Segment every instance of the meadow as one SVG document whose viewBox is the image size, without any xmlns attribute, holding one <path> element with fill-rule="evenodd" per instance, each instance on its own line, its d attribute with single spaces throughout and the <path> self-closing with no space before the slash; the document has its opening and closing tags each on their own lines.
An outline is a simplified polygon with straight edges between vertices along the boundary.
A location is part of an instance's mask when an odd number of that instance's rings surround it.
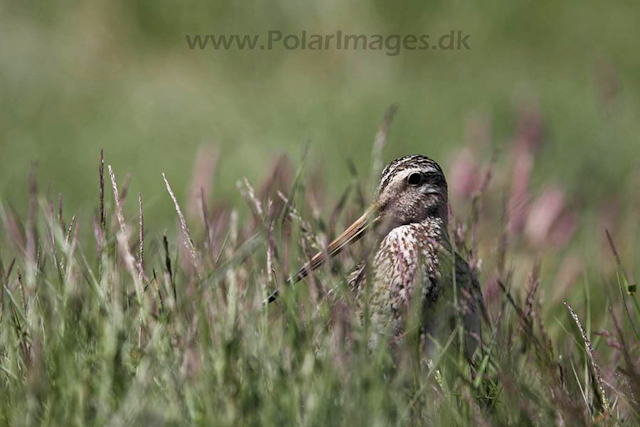
<svg viewBox="0 0 640 427">
<path fill-rule="evenodd" d="M 251 216 L 240 221 L 237 208 L 207 199 L 203 186 L 216 166 L 203 155 L 194 171 L 192 197 L 180 204 L 166 175 L 163 183 L 179 224 L 176 233 L 161 234 L 144 226 L 144 196 L 130 194 L 127 180 L 120 180 L 102 152 L 96 165 L 96 209 L 92 221 L 93 235 L 81 235 L 77 217 L 64 209 L 63 198 L 49 199 L 38 190 L 38 176 L 32 171 L 28 212 L 25 217 L 3 203 L 0 208 L 3 229 L 1 358 L 3 395 L 0 416 L 4 424 L 104 425 L 261 424 L 346 425 L 350 424 L 521 425 L 634 425 L 639 421 L 638 308 L 635 284 L 629 277 L 614 240 L 628 243 L 637 225 L 630 214 L 638 205 L 620 206 L 620 219 L 586 232 L 561 188 L 549 186 L 537 196 L 530 195 L 529 184 L 538 146 L 542 139 L 542 123 L 535 111 L 523 112 L 509 153 L 495 153 L 483 164 L 465 148 L 451 167 L 451 195 L 460 209 L 452 217 L 450 237 L 480 277 L 488 313 L 479 350 L 470 366 L 455 346 L 459 330 L 454 329 L 446 342 L 434 341 L 437 357 L 432 360 L 409 340 L 399 348 L 368 346 L 367 322 L 360 322 L 344 280 L 351 266 L 366 253 L 366 242 L 345 253 L 302 283 L 287 286 L 284 279 L 364 209 L 380 170 L 395 107 L 388 109 L 372 148 L 371 177 L 364 177 L 352 166 L 353 177 L 326 220 L 317 206 L 323 191 L 320 181 L 306 178 L 307 156 L 295 163 L 282 156 L 261 183 L 237 182 Z M 265 307 L 264 298 L 279 286 L 280 299 Z M 125 205 L 137 206 L 138 214 L 125 215 Z"/>
<path fill-rule="evenodd" d="M 640 2 L 486 2 L 482 4 L 408 1 L 403 8 L 378 1 L 325 2 L 304 7 L 294 2 L 186 2 L 99 1 L 87 4 L 8 1 L 0 18 L 0 208 L 0 425 L 640 425 L 640 312 L 637 293 L 640 199 L 638 166 L 640 158 L 640 38 L 637 30 Z M 459 329 L 434 344 L 437 356 L 428 358 L 413 341 L 396 348 L 368 348 L 368 322 L 361 322 L 344 278 L 368 252 L 371 241 L 365 239 L 295 286 L 285 280 L 363 212 L 372 199 L 383 166 L 395 158 L 416 152 L 439 161 L 449 182 L 451 240 L 479 277 L 488 314 L 482 325 L 482 342 L 470 365 L 458 350 Z M 389 57 L 384 50 L 190 49 L 187 35 L 262 35 L 271 31 L 290 34 L 442 35 L 454 30 L 469 34 L 469 51 L 402 51 Z M 280 299 L 265 307 L 263 300 L 278 287 Z"/>
</svg>

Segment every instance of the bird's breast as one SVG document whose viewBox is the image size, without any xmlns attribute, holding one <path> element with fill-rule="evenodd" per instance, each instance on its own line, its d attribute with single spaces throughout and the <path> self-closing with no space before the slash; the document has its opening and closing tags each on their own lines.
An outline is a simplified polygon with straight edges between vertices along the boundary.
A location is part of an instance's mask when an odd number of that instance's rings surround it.
<svg viewBox="0 0 640 427">
<path fill-rule="evenodd" d="M 373 307 L 398 317 L 405 307 L 409 306 L 413 297 L 419 295 L 424 305 L 437 298 L 437 285 L 439 274 L 439 259 L 438 254 L 442 248 L 443 229 L 437 222 L 406 224 L 393 229 L 384 237 L 374 258 L 371 303 Z"/>
</svg>

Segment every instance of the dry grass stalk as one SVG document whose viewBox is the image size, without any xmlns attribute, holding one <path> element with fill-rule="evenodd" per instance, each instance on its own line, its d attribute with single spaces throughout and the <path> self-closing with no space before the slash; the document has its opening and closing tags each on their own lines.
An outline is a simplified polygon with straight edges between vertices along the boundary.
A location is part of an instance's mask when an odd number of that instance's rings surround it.
<svg viewBox="0 0 640 427">
<path fill-rule="evenodd" d="M 104 207 L 104 152 L 102 148 L 100 151 L 99 178 L 99 223 L 103 236 L 106 230 L 106 223 Z"/>
<path fill-rule="evenodd" d="M 73 283 L 72 274 L 72 269 L 73 265 L 72 261 L 77 246 L 78 240 L 79 227 L 80 226 L 76 225 L 74 231 L 73 237 L 70 244 L 66 243 L 67 247 L 66 264 L 66 277 L 67 275 L 66 283 Z M 70 236 L 73 223 L 75 220 L 75 214 L 69 228 L 69 236 Z"/>
<path fill-rule="evenodd" d="M 31 349 L 29 344 L 26 338 L 26 331 L 21 328 L 18 323 L 18 327 L 16 330 L 17 334 L 19 329 L 21 333 L 17 336 L 20 342 L 24 360 L 27 365 L 31 364 L 30 363 L 31 357 Z M 17 272 L 17 276 L 19 285 L 19 289 L 21 297 L 23 310 L 25 319 L 28 319 L 28 307 L 24 287 L 22 276 L 20 269 L 18 267 Z"/>
<path fill-rule="evenodd" d="M 36 242 L 36 227 L 35 223 L 37 200 L 37 190 L 36 167 L 33 163 L 32 166 L 29 178 L 29 198 L 28 213 L 26 227 L 26 248 L 28 257 L 31 263 L 35 262 Z M 28 282 L 32 282 L 29 279 Z"/>
<path fill-rule="evenodd" d="M 605 393 L 604 386 L 600 369 L 595 360 L 595 353 L 591 343 L 577 315 L 571 306 L 565 301 L 563 303 L 569 310 L 573 319 L 575 322 L 580 332 L 590 358 L 591 365 L 595 375 L 604 411 L 608 413 L 610 410 L 609 402 Z"/>
<path fill-rule="evenodd" d="M 120 233 L 117 234 L 117 239 L 122 252 L 123 252 L 125 264 L 129 272 L 133 278 L 139 305 L 142 306 L 142 285 L 139 279 L 139 271 L 136 267 L 135 259 L 131 253 L 128 242 L 128 233 L 120 201 L 115 174 L 113 172 L 111 165 L 109 165 L 108 168 L 113 190 L 115 202 L 117 219 L 120 227 Z"/>
<path fill-rule="evenodd" d="M 126 225 L 123 214 L 122 209 L 120 202 L 120 198 L 116 180 L 115 175 L 113 172 L 111 165 L 109 165 L 108 168 L 113 190 L 115 202 L 116 217 L 118 221 L 121 232 L 126 235 L 127 234 Z"/>
<path fill-rule="evenodd" d="M 139 254 L 138 258 L 139 278 L 140 282 L 144 281 L 143 280 L 144 272 L 144 224 L 143 209 L 142 198 L 141 193 L 138 194 L 139 208 Z"/>
<path fill-rule="evenodd" d="M 62 193 L 58 193 L 58 222 L 60 226 L 64 233 L 64 231 L 66 228 L 64 220 L 63 211 L 63 197 Z"/>
<path fill-rule="evenodd" d="M 69 242 L 73 228 L 76 218 L 76 217 L 77 216 L 73 215 L 69 224 L 69 225 L 65 239 L 65 246 L 69 244 Z"/>
<path fill-rule="evenodd" d="M 170 196 L 174 204 L 180 223 L 181 227 L 184 237 L 184 243 L 192 258 L 194 266 L 199 276 L 201 276 L 200 265 L 198 259 L 197 253 L 195 248 L 184 216 L 179 205 L 176 197 L 164 173 L 162 173 L 163 178 Z"/>
<path fill-rule="evenodd" d="M 249 182 L 246 177 L 243 177 L 244 184 L 247 189 L 247 194 L 249 199 L 255 208 L 255 210 L 257 217 L 260 221 L 264 221 L 264 212 L 262 207 L 262 203 L 258 199 L 254 189 Z"/>
<path fill-rule="evenodd" d="M 106 234 L 106 222 L 104 206 L 104 152 L 102 148 L 100 151 L 99 170 L 99 211 L 97 215 L 94 215 L 93 227 L 94 231 L 94 238 L 96 242 L 96 251 L 97 259 L 101 261 L 103 251 L 105 246 Z M 102 270 L 102 264 L 100 264 L 99 269 Z"/>
<path fill-rule="evenodd" d="M 276 243 L 273 237 L 274 225 L 274 206 L 273 202 L 269 197 L 267 204 L 269 222 L 267 230 L 267 253 L 266 268 L 267 282 L 271 284 L 275 276 L 275 270 L 273 265 L 273 261 L 275 257 Z"/>
</svg>

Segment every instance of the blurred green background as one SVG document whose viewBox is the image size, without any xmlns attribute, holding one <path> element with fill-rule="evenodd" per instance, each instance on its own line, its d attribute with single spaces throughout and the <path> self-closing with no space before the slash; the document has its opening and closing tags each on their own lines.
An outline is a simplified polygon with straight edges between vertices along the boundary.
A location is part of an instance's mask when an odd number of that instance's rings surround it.
<svg viewBox="0 0 640 427">
<path fill-rule="evenodd" d="M 173 224 L 175 215 L 160 175 L 165 171 L 179 197 L 185 197 L 198 148 L 206 143 L 220 146 L 220 161 L 214 186 L 215 198 L 238 201 L 236 181 L 245 175 L 252 181 L 262 180 L 276 157 L 284 152 L 298 160 L 304 143 L 310 142 L 310 164 L 324 170 L 325 182 L 338 195 L 349 175 L 345 159 L 350 156 L 363 174 L 368 174 L 372 142 L 386 108 L 394 102 L 399 105 L 384 160 L 415 152 L 432 156 L 446 166 L 465 143 L 465 125 L 470 117 L 487 117 L 492 124 L 491 141 L 497 148 L 511 142 L 521 105 L 536 105 L 544 119 L 546 134 L 535 174 L 561 182 L 572 192 L 598 198 L 617 189 L 640 163 L 640 32 L 638 28 L 639 1 L 589 2 L 513 1 L 509 2 L 415 1 L 400 3 L 373 1 L 299 3 L 295 1 L 144 2 L 114 0 L 87 2 L 4 1 L 0 18 L 0 193 L 23 213 L 26 206 L 30 163 L 37 161 L 40 186 L 53 195 L 64 193 L 66 211 L 90 216 L 97 204 L 97 168 L 100 147 L 122 182 L 125 172 L 132 172 L 131 192 L 144 194 L 150 225 Z M 302 32 L 332 34 L 337 30 L 357 34 L 442 34 L 454 29 L 470 34 L 470 51 L 403 51 L 397 56 L 388 56 L 382 51 L 291 51 L 189 50 L 185 34 L 265 34 L 272 29 L 294 34 Z"/>
</svg>

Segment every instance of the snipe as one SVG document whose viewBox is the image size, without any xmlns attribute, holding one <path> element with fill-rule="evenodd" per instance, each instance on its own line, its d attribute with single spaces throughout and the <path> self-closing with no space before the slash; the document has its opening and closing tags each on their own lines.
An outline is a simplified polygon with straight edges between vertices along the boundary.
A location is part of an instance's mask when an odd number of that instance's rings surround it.
<svg viewBox="0 0 640 427">
<path fill-rule="evenodd" d="M 482 307 L 482 298 L 479 286 L 467 263 L 452 248 L 447 234 L 448 211 L 448 196 L 447 185 L 443 171 L 435 161 L 422 155 L 411 155 L 394 160 L 384 169 L 374 203 L 366 212 L 331 243 L 326 250 L 317 254 L 290 279 L 289 283 L 298 281 L 323 264 L 328 256 L 332 257 L 370 231 L 374 232 L 377 247 L 369 267 L 366 260 L 361 261 L 349 276 L 349 284 L 360 307 L 368 303 L 374 333 L 372 339 L 374 345 L 382 340 L 390 342 L 402 340 L 410 331 L 409 316 L 412 307 L 419 307 L 419 327 L 421 333 L 444 337 L 443 331 L 449 331 L 454 321 L 454 298 L 458 300 L 458 308 L 466 332 L 465 347 L 469 357 L 476 348 L 480 330 L 480 311 Z M 269 301 L 273 301 L 277 296 L 277 291 L 270 296 Z M 366 279 L 367 273 L 371 274 L 370 280 Z M 366 289 L 368 283 L 372 288 Z"/>
</svg>

